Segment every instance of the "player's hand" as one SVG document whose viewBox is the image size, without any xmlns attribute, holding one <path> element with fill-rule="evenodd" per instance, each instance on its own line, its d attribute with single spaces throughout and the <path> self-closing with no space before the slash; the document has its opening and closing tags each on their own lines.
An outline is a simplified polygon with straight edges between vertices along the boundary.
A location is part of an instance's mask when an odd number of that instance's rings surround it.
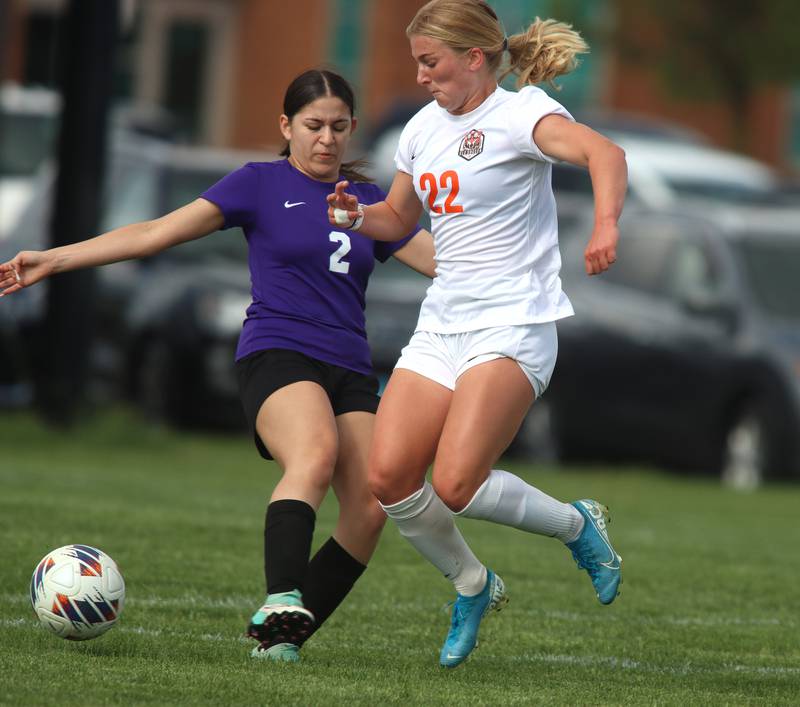
<svg viewBox="0 0 800 707">
<path fill-rule="evenodd" d="M 327 196 L 329 221 L 332 225 L 341 226 L 344 224 L 351 223 L 359 216 L 359 205 L 357 197 L 345 192 L 346 187 L 350 185 L 348 181 L 341 181 L 336 184 L 334 193 Z M 344 214 L 341 212 L 346 212 L 346 219 Z"/>
<path fill-rule="evenodd" d="M 22 251 L 11 260 L 0 264 L 0 296 L 14 293 L 43 279 L 52 273 L 53 266 L 51 258 L 44 252 L 34 251 Z"/>
<path fill-rule="evenodd" d="M 587 275 L 595 275 L 606 271 L 616 260 L 616 249 L 619 236 L 619 230 L 617 224 L 596 224 L 589 242 L 584 252 L 585 265 Z"/>
</svg>

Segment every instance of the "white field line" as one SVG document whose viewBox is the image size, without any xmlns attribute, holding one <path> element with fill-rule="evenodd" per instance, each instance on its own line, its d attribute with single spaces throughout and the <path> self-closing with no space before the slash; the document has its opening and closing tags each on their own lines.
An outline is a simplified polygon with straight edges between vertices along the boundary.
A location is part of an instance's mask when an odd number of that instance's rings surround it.
<svg viewBox="0 0 800 707">
<path fill-rule="evenodd" d="M 499 659 L 520 662 L 578 665 L 584 667 L 608 667 L 617 669 L 678 676 L 724 674 L 746 674 L 787 676 L 794 675 L 800 676 L 800 667 L 766 666 L 754 666 L 726 663 L 720 666 L 702 666 L 689 663 L 678 665 L 663 665 L 644 662 L 627 658 L 620 658 L 609 656 L 587 656 L 553 655 L 541 653 L 495 656 Z"/>
<path fill-rule="evenodd" d="M 482 650 L 480 655 L 495 660 L 528 663 L 573 665 L 583 667 L 601 667 L 636 672 L 686 677 L 698 675 L 731 675 L 800 676 L 800 667 L 766 666 L 754 666 L 726 663 L 720 666 L 704 666 L 688 663 L 676 665 L 649 663 L 632 659 L 609 656 L 578 656 L 540 653 L 527 653 L 520 655 L 495 654 Z M 252 641 L 243 636 L 204 633 L 196 634 L 190 631 L 179 631 L 152 629 L 136 626 L 127 626 L 121 625 L 112 629 L 117 633 L 140 635 L 148 637 L 176 637 L 198 641 L 238 644 L 251 644 Z M 0 619 L 0 627 L 23 628 L 27 630 L 40 630 L 35 619 Z M 421 647 L 419 649 L 405 650 L 406 654 L 430 656 L 430 651 Z"/>
<path fill-rule="evenodd" d="M 596 612 L 571 612 L 555 610 L 521 609 L 513 603 L 509 608 L 518 616 L 523 615 L 548 619 L 582 623 L 596 621 L 646 625 L 664 625 L 710 627 L 780 626 L 786 628 L 798 628 L 798 622 L 783 618 L 754 618 L 730 616 L 649 616 L 605 613 L 601 616 Z M 213 598 L 200 595 L 188 594 L 183 596 L 166 598 L 155 595 L 126 597 L 125 607 L 146 607 L 170 609 L 192 608 L 207 609 L 227 609 L 241 611 L 249 614 L 254 608 L 259 599 L 242 595 L 232 595 L 222 598 Z M 391 602 L 394 611 L 430 611 L 432 606 L 429 602 Z M 0 594 L 0 605 L 30 605 L 27 594 L 7 594 Z M 374 602 L 359 605 L 366 611 L 379 611 L 386 607 Z"/>
</svg>

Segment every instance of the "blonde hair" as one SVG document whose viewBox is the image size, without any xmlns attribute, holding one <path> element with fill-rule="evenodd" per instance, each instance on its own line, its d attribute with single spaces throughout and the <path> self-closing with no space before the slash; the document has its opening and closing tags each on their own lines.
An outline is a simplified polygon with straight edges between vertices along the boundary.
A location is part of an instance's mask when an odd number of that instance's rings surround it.
<svg viewBox="0 0 800 707">
<path fill-rule="evenodd" d="M 489 70 L 495 74 L 500 71 L 505 49 L 509 54 L 509 61 L 500 74 L 499 81 L 512 73 L 518 76 L 516 87 L 546 82 L 557 89 L 554 79 L 575 69 L 580 64 L 576 55 L 590 51 L 588 45 L 572 26 L 552 19 L 541 20 L 538 16 L 525 32 L 506 38 L 499 19 L 493 9 L 483 0 L 431 0 L 418 11 L 406 30 L 407 36 L 425 36 L 442 42 L 456 52 L 466 52 L 473 47 L 483 50 Z"/>
</svg>

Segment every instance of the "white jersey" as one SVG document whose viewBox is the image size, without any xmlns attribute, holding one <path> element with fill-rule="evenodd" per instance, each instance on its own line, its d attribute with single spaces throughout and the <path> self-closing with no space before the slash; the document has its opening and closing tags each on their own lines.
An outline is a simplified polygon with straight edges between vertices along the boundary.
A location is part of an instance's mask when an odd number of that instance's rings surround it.
<svg viewBox="0 0 800 707">
<path fill-rule="evenodd" d="M 554 113 L 573 119 L 563 107 L 538 88 L 528 86 L 517 93 L 498 88 L 478 108 L 464 115 L 451 115 L 434 101 L 423 108 L 409 121 L 401 135 L 395 159 L 397 169 L 411 175 L 418 196 L 431 217 L 437 263 L 436 276 L 421 307 L 417 330 L 449 334 L 497 326 L 548 322 L 574 314 L 572 306 L 561 288 L 555 200 L 551 189 L 551 159 L 541 152 L 532 139 L 533 128 L 543 116 Z"/>
</svg>

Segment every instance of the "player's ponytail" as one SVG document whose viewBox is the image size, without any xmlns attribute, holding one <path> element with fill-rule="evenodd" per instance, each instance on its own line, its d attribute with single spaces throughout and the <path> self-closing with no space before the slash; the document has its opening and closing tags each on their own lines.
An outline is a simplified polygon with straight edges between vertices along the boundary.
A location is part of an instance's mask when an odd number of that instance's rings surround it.
<svg viewBox="0 0 800 707">
<path fill-rule="evenodd" d="M 579 62 L 577 55 L 589 52 L 589 47 L 578 32 L 572 29 L 571 25 L 551 19 L 542 20 L 537 17 L 526 32 L 510 36 L 508 40 L 509 66 L 501 75 L 500 80 L 512 73 L 518 76 L 517 88 L 530 84 L 546 82 L 555 87 L 554 79 L 575 69 Z"/>
<path fill-rule="evenodd" d="M 472 48 L 480 48 L 484 55 L 488 69 L 494 73 L 500 72 L 498 81 L 513 73 L 518 76 L 517 87 L 544 82 L 552 84 L 555 78 L 572 70 L 578 65 L 577 55 L 588 52 L 588 46 L 579 33 L 568 24 L 551 19 L 543 20 L 538 18 L 525 32 L 507 37 L 496 13 L 485 0 L 431 0 L 418 11 L 406 30 L 407 36 L 424 36 L 441 41 L 457 53 L 465 52 Z M 506 55 L 508 59 L 507 67 L 500 70 Z"/>
</svg>

